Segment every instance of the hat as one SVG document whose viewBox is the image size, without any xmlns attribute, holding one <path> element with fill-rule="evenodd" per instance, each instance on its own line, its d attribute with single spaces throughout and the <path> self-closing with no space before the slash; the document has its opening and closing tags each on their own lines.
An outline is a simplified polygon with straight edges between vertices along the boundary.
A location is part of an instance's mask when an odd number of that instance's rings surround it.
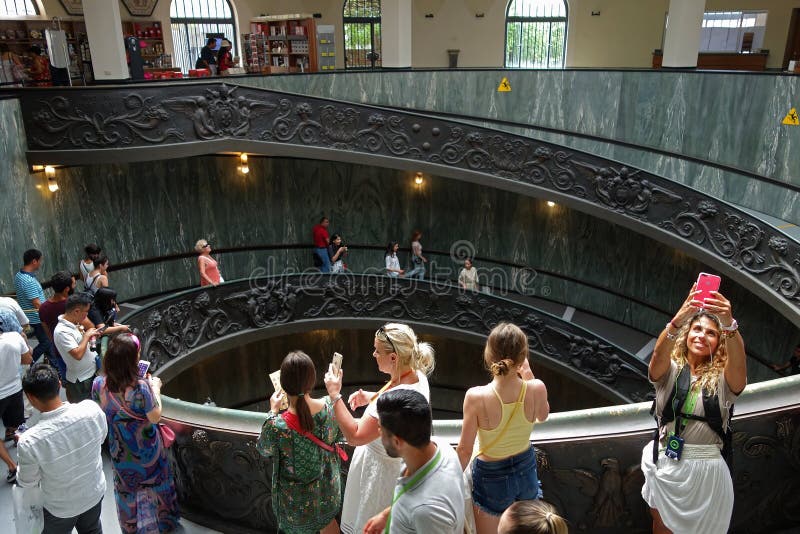
<svg viewBox="0 0 800 534">
<path fill-rule="evenodd" d="M 223 47 L 232 48 L 232 44 L 229 40 L 225 39 L 223 39 L 221 43 L 222 48 Z"/>
</svg>

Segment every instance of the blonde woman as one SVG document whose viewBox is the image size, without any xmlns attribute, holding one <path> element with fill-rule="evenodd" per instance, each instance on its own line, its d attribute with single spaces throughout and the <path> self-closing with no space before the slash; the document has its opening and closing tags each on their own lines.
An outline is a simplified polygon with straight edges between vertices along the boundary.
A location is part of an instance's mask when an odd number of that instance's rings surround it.
<svg viewBox="0 0 800 534">
<path fill-rule="evenodd" d="M 568 534 L 569 530 L 566 520 L 558 514 L 556 509 L 550 504 L 542 500 L 529 500 L 525 501 L 518 501 L 511 505 L 501 516 L 497 534 Z"/>
<path fill-rule="evenodd" d="M 649 366 L 649 377 L 656 389 L 656 413 L 659 420 L 657 449 L 652 441 L 643 449 L 641 467 L 646 480 L 641 493 L 651 509 L 654 534 L 689 532 L 711 534 L 728 532 L 734 500 L 732 479 L 727 465 L 721 454 L 724 445 L 733 404 L 746 385 L 747 376 L 744 343 L 732 316 L 731 303 L 720 293 L 715 291 L 703 302 L 695 299 L 700 293 L 694 286 L 681 307 L 659 336 Z"/>
<path fill-rule="evenodd" d="M 546 420 L 549 414 L 547 391 L 543 382 L 535 378 L 528 362 L 529 347 L 526 334 L 518 327 L 509 323 L 501 323 L 492 330 L 488 337 L 484 352 L 484 362 L 494 378 L 487 385 L 470 388 L 464 398 L 462 433 L 456 449 L 463 469 L 471 464 L 473 485 L 472 494 L 475 523 L 478 534 L 497 533 L 501 513 L 516 501 L 536 499 L 542 497 L 537 472 L 536 455 L 530 439 L 534 423 Z M 476 435 L 479 442 L 478 450 L 474 452 Z"/>
<path fill-rule="evenodd" d="M 206 239 L 199 239 L 195 245 L 195 251 L 199 254 L 197 260 L 198 271 L 200 276 L 200 283 L 201 287 L 209 285 L 216 286 L 224 281 L 221 276 L 217 261 L 211 255 L 211 245 Z"/>
<path fill-rule="evenodd" d="M 420 343 L 412 329 L 407 325 L 396 323 L 387 323 L 375 332 L 373 356 L 376 360 L 379 371 L 389 376 L 387 384 L 378 392 L 369 392 L 360 389 L 349 396 L 348 401 L 351 409 L 368 406 L 360 420 L 356 420 L 341 399 L 342 371 L 335 375 L 331 368 L 325 376 L 325 384 L 334 407 L 336 419 L 343 434 L 349 443 L 356 446 L 348 473 L 341 518 L 341 530 L 346 534 L 361 533 L 367 521 L 373 516 L 383 511 L 391 501 L 402 459 L 389 457 L 381 442 L 376 401 L 381 394 L 390 389 L 411 389 L 421 392 L 428 401 L 430 396 L 427 377 L 433 369 L 435 364 L 433 347 L 427 343 Z"/>
</svg>

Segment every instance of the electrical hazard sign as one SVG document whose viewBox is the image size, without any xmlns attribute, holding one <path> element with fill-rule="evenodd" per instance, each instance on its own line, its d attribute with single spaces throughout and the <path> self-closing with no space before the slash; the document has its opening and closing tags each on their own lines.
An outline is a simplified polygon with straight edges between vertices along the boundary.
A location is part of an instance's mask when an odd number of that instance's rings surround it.
<svg viewBox="0 0 800 534">
<path fill-rule="evenodd" d="M 785 125 L 800 126 L 800 119 L 797 112 L 796 108 L 791 108 L 787 115 L 783 118 L 782 124 Z"/>
</svg>

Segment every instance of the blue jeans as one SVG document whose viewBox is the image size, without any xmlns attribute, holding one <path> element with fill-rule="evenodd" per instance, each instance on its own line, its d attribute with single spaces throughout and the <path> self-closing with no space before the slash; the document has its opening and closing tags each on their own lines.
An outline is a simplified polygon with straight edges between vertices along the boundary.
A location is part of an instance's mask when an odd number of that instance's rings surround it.
<svg viewBox="0 0 800 534">
<path fill-rule="evenodd" d="M 425 268 L 423 263 L 412 263 L 412 269 L 406 273 L 406 279 L 415 279 L 424 280 Z"/>
<path fill-rule="evenodd" d="M 517 455 L 498 461 L 484 461 L 476 458 L 472 465 L 473 488 L 472 493 L 473 502 L 483 511 L 491 515 L 500 516 L 514 501 L 538 499 L 542 497 L 541 485 L 538 479 L 535 449 L 532 445 L 530 448 Z"/>
<path fill-rule="evenodd" d="M 33 350 L 32 358 L 35 363 L 44 353 L 49 357 L 51 350 L 51 342 L 45 330 L 45 326 L 40 323 L 30 325 L 33 330 L 35 336 L 38 341 L 38 345 Z"/>
<path fill-rule="evenodd" d="M 323 273 L 330 273 L 331 269 L 330 257 L 329 256 L 327 247 L 321 247 L 319 248 L 315 248 L 314 252 L 322 263 L 320 270 Z"/>
</svg>

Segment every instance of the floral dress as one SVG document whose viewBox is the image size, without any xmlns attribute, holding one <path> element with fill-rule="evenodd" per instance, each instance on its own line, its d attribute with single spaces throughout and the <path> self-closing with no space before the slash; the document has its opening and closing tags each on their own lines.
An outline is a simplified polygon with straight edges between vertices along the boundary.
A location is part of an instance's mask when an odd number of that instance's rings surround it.
<svg viewBox="0 0 800 534">
<path fill-rule="evenodd" d="M 269 412 L 256 446 L 260 453 L 273 458 L 272 491 L 272 504 L 281 532 L 288 534 L 304 534 L 317 533 L 335 518 L 340 509 L 342 494 L 339 457 L 336 452 L 326 451 L 313 442 L 287 427 L 282 416 Z M 314 416 L 314 435 L 324 442 L 333 445 L 341 438 L 330 399 L 326 397 L 324 408 Z"/>
<path fill-rule="evenodd" d="M 150 423 L 146 415 L 156 406 L 149 382 L 140 379 L 135 386 L 126 390 L 124 394 L 110 393 L 106 387 L 106 377 L 100 376 L 95 379 L 92 389 L 92 399 L 98 402 L 106 415 L 108 426 L 109 450 L 113 466 L 115 497 L 119 522 L 124 533 L 151 533 L 168 532 L 176 529 L 180 518 L 172 473 L 157 425 Z"/>
</svg>

